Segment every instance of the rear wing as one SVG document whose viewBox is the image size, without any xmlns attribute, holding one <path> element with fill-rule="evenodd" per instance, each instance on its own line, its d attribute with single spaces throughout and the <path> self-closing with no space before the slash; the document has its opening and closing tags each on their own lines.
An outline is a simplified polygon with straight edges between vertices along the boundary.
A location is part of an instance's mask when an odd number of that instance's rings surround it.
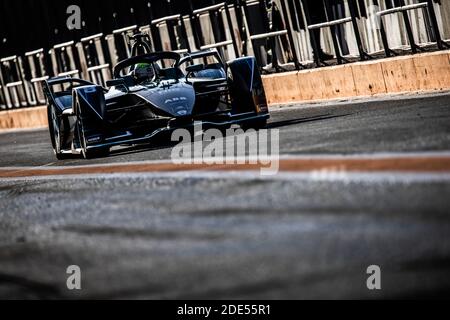
<svg viewBox="0 0 450 320">
<path fill-rule="evenodd" d="M 48 79 L 43 81 L 43 87 L 49 90 L 52 90 L 54 86 L 59 86 L 63 88 L 64 86 L 65 85 L 70 84 L 68 85 L 79 84 L 76 86 L 83 85 L 96 85 L 93 83 L 82 79 L 74 78 L 73 78 L 69 76 L 64 76 L 66 77 L 56 77 Z"/>
</svg>

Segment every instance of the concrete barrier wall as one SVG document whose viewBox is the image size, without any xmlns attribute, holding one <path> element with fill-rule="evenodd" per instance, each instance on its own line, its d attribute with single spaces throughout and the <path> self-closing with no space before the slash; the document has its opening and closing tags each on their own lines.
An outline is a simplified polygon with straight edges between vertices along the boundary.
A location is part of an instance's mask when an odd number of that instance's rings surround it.
<svg viewBox="0 0 450 320">
<path fill-rule="evenodd" d="M 8 111 L 4 111 L 0 112 L 0 130 L 17 129 L 21 129 L 40 128 L 48 126 L 47 115 L 46 107 L 37 107 L 33 108 Z"/>
<path fill-rule="evenodd" d="M 315 101 L 370 96 L 384 94 L 393 94 L 407 92 L 416 92 L 440 90 L 450 90 L 450 50 L 441 52 L 427 53 L 411 56 L 405 56 L 359 63 L 271 75 L 262 77 L 270 105 L 307 102 Z M 47 126 L 47 116 L 45 107 L 0 112 L 0 130 L 11 129 L 38 128 Z"/>
<path fill-rule="evenodd" d="M 370 96 L 382 94 L 393 94 L 407 92 L 415 92 L 439 90 L 450 90 L 450 51 L 437 52 L 420 54 L 412 56 L 405 56 L 392 58 L 310 70 L 265 76 L 263 79 L 270 105 L 308 101 L 349 98 L 357 96 Z"/>
</svg>

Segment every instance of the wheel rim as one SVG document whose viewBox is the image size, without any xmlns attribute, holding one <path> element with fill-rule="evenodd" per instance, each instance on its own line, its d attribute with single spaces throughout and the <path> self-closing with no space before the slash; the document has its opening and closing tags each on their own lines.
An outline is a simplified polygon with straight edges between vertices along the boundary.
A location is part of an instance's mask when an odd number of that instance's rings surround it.
<svg viewBox="0 0 450 320">
<path fill-rule="evenodd" d="M 84 134 L 84 129 L 82 119 L 78 115 L 77 120 L 78 124 L 77 125 L 78 135 L 81 152 L 82 156 L 85 158 L 87 158 L 87 146 Z M 76 105 L 76 110 L 80 110 L 80 107 L 78 103 Z M 78 112 L 78 113 L 80 116 L 81 112 Z"/>
<path fill-rule="evenodd" d="M 53 131 L 55 143 L 55 153 L 58 154 L 61 152 L 61 146 L 60 148 L 61 143 L 60 138 L 60 132 L 58 120 L 56 113 L 54 108 L 52 108 L 51 116 Z"/>
<path fill-rule="evenodd" d="M 82 152 L 83 155 L 86 159 L 87 155 L 87 145 L 84 133 L 84 129 L 82 120 L 80 118 L 79 122 L 80 138 L 80 145 Z"/>
</svg>

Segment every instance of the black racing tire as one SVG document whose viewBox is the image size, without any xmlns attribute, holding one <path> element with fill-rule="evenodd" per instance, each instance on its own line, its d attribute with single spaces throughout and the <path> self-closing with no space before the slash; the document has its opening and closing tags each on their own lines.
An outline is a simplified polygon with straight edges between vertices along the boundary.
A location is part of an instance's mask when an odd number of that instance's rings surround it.
<svg viewBox="0 0 450 320">
<path fill-rule="evenodd" d="M 68 156 L 62 153 L 56 153 L 55 151 L 55 157 L 60 161 L 69 159 L 68 158 Z"/>
<path fill-rule="evenodd" d="M 84 159 L 89 160 L 91 159 L 102 158 L 108 157 L 110 153 L 110 149 L 109 147 L 105 147 L 92 149 L 88 149 L 87 147 L 87 143 L 84 135 L 84 131 L 82 126 L 82 122 L 80 120 L 81 124 L 80 131 L 81 149 L 81 153 Z"/>
<path fill-rule="evenodd" d="M 82 148 L 82 154 L 84 159 L 88 160 L 93 159 L 104 158 L 109 156 L 110 154 L 110 148 L 99 148 L 91 150 L 87 150 L 84 148 Z"/>
<path fill-rule="evenodd" d="M 55 108 L 56 107 L 52 105 L 47 109 L 48 117 L 49 129 L 51 140 L 52 146 L 56 159 L 61 161 L 67 159 L 66 155 L 62 153 L 61 148 L 61 140 L 60 123 L 58 123 L 58 120 Z"/>
<path fill-rule="evenodd" d="M 80 133 L 81 147 L 81 153 L 84 159 L 89 160 L 91 159 L 102 158 L 109 156 L 110 152 L 110 148 L 109 147 L 105 147 L 92 149 L 88 149 L 87 147 L 87 143 L 84 135 L 84 131 L 81 123 Z"/>
<path fill-rule="evenodd" d="M 77 126 L 78 128 L 78 136 L 80 143 L 81 153 L 84 159 L 89 160 L 91 159 L 102 158 L 109 156 L 110 152 L 110 148 L 109 147 L 105 147 L 92 149 L 88 149 L 87 147 L 87 143 L 84 132 L 83 122 L 81 118 L 80 119 L 79 117 Z M 79 106 L 76 107 L 79 108 Z"/>
</svg>

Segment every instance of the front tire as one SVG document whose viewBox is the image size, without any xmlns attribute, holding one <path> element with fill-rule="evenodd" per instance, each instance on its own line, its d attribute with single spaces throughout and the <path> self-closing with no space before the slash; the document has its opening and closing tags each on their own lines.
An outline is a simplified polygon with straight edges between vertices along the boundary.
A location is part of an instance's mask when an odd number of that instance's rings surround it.
<svg viewBox="0 0 450 320">
<path fill-rule="evenodd" d="M 88 150 L 84 148 L 83 147 L 82 152 L 83 158 L 87 160 L 94 159 L 103 158 L 108 157 L 110 153 L 110 149 L 108 148 L 100 148 L 92 150 Z"/>
<path fill-rule="evenodd" d="M 78 134 L 80 143 L 81 153 L 84 159 L 88 160 L 90 159 L 103 158 L 109 156 L 110 152 L 110 148 L 109 147 L 105 147 L 93 149 L 88 149 L 88 144 L 85 135 L 83 123 L 82 119 L 78 119 Z"/>
<path fill-rule="evenodd" d="M 81 133 L 80 137 L 81 141 L 81 153 L 84 159 L 88 160 L 90 159 L 103 158 L 109 156 L 110 152 L 110 148 L 109 147 L 105 147 L 92 149 L 88 149 L 87 146 L 87 142 L 84 135 L 84 131 L 81 126 Z"/>
<path fill-rule="evenodd" d="M 49 128 L 52 146 L 55 156 L 58 160 L 64 160 L 68 157 L 62 153 L 61 146 L 61 137 L 60 122 L 58 116 L 56 112 L 55 106 L 50 106 L 48 109 L 48 118 Z"/>
</svg>

